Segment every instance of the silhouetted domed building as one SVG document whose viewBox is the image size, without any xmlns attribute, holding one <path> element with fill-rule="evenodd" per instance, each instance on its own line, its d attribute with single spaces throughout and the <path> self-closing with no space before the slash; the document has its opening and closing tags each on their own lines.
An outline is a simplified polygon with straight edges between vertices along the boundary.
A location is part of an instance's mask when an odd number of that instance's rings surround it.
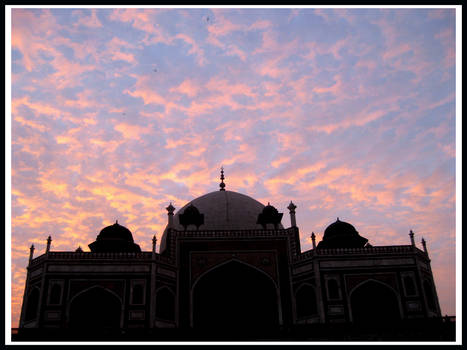
<svg viewBox="0 0 467 350">
<path fill-rule="evenodd" d="M 31 250 L 20 322 L 20 334 L 27 336 L 26 328 L 60 331 L 59 336 L 81 339 L 92 330 L 119 330 L 127 334 L 135 334 L 154 340 L 196 338 L 195 334 L 203 334 L 206 340 L 228 333 L 235 340 L 247 333 L 254 337 L 262 334 L 262 339 L 284 338 L 293 339 L 295 330 L 307 327 L 306 340 L 326 335 L 330 341 L 337 336 L 336 325 L 341 323 L 349 325 L 391 323 L 391 327 L 406 320 L 438 318 L 441 314 L 425 242 L 422 251 L 415 246 L 414 237 L 410 231 L 411 245 L 371 246 L 351 224 L 338 220 L 327 227 L 322 240 L 317 246 L 312 232 L 312 249 L 302 252 L 295 215 L 296 206 L 291 201 L 288 207 L 291 225 L 285 229 L 281 222 L 283 215 L 272 204 L 265 205 L 246 195 L 226 190 L 222 170 L 220 189 L 194 199 L 178 210 L 171 204 L 167 207 L 168 223 L 162 236 L 158 254 L 154 235 L 152 252 L 143 252 L 133 240 L 130 230 L 116 223 L 103 229 L 89 246 L 91 251 L 54 252 L 50 250 L 51 240 L 49 236 L 45 253 L 34 259 Z M 432 332 L 425 328 L 423 335 Z"/>
</svg>

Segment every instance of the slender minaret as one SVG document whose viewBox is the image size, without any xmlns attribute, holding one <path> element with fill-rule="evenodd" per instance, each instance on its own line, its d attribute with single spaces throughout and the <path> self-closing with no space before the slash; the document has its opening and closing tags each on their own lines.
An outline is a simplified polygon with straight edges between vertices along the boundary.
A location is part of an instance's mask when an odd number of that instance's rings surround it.
<svg viewBox="0 0 467 350">
<path fill-rule="evenodd" d="M 412 230 L 410 230 L 409 237 L 410 235 L 411 245 L 414 246 L 415 246 L 414 234 Z"/>
<path fill-rule="evenodd" d="M 51 241 L 52 241 L 50 234 L 47 239 L 46 254 L 49 253 L 51 245 Z"/>
<path fill-rule="evenodd" d="M 422 236 L 421 244 L 422 243 L 423 248 L 424 252 L 428 255 L 427 247 L 426 246 L 426 242 Z"/>
<path fill-rule="evenodd" d="M 221 169 L 221 175 L 220 180 L 221 178 L 221 183 L 219 184 L 220 188 L 220 191 L 225 191 L 225 183 L 223 182 L 225 178 L 224 175 L 224 170 L 222 166 Z"/>
<path fill-rule="evenodd" d="M 168 228 L 173 228 L 173 221 L 174 211 L 176 208 L 170 203 L 168 207 L 166 209 L 168 212 Z"/>
<path fill-rule="evenodd" d="M 315 239 L 316 237 L 313 231 L 311 235 L 313 249 L 316 249 L 316 241 Z"/>
<path fill-rule="evenodd" d="M 152 254 L 155 255 L 156 253 L 156 247 L 157 239 L 155 235 L 154 235 L 152 239 Z"/>
<path fill-rule="evenodd" d="M 32 244 L 30 248 L 29 263 L 30 264 L 33 258 L 33 256 L 35 248 L 33 244 Z"/>
<path fill-rule="evenodd" d="M 298 207 L 291 201 L 287 209 L 289 209 L 291 224 L 292 227 L 296 227 L 296 224 L 295 209 Z"/>
</svg>

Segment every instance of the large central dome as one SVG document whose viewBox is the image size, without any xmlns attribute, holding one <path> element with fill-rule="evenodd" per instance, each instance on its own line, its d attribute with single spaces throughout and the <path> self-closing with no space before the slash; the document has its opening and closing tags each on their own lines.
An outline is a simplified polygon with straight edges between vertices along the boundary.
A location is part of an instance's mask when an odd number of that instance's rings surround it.
<svg viewBox="0 0 467 350">
<path fill-rule="evenodd" d="M 237 230 L 262 229 L 261 225 L 257 223 L 258 216 L 262 211 L 265 206 L 256 200 L 248 196 L 232 191 L 215 191 L 197 198 L 188 203 L 177 212 L 174 217 L 174 228 L 178 230 L 184 230 L 184 228 L 180 223 L 180 214 L 184 213 L 186 208 L 193 206 L 198 209 L 199 213 L 204 215 L 204 223 L 199 226 L 199 230 Z M 196 230 L 195 225 L 189 225 L 186 230 Z"/>
<path fill-rule="evenodd" d="M 248 196 L 232 191 L 221 190 L 212 192 L 199 197 L 189 202 L 175 213 L 173 220 L 173 228 L 183 232 L 185 228 L 180 221 L 180 215 L 184 214 L 187 207 L 191 213 L 193 209 L 188 207 L 195 207 L 201 216 L 203 214 L 203 222 L 198 228 L 194 225 L 187 225 L 185 230 L 242 230 L 263 229 L 262 225 L 257 223 L 258 215 L 261 214 L 265 206 L 256 200 Z M 166 228 L 161 240 L 161 251 L 165 250 L 166 238 Z M 280 223 L 277 228 L 284 229 Z"/>
</svg>

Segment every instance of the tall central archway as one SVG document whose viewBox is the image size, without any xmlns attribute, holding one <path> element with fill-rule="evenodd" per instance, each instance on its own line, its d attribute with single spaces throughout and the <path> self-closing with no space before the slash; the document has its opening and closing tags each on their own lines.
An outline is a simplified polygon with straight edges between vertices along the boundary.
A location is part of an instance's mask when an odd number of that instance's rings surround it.
<svg viewBox="0 0 467 350">
<path fill-rule="evenodd" d="M 231 261 L 216 268 L 203 275 L 194 286 L 193 295 L 193 324 L 195 328 L 216 328 L 226 330 L 269 328 L 279 324 L 279 318 L 276 286 L 268 276 L 252 267 L 237 261 Z"/>
<path fill-rule="evenodd" d="M 352 292 L 350 298 L 352 312 L 353 322 L 358 323 L 367 323 L 375 324 L 388 323 L 400 320 L 401 316 L 400 315 L 399 303 L 395 293 L 389 286 L 374 280 L 368 280 L 355 288 Z"/>
</svg>

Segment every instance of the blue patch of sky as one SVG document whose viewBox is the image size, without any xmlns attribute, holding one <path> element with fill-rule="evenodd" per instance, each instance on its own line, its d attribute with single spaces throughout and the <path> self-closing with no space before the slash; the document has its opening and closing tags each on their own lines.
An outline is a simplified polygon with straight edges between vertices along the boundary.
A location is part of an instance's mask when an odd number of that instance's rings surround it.
<svg viewBox="0 0 467 350">
<path fill-rule="evenodd" d="M 66 27 L 68 27 L 78 20 L 79 16 L 76 15 L 73 10 L 62 8 L 53 8 L 46 10 L 49 11 L 54 17 L 54 18 L 59 25 Z M 83 11 L 86 9 L 75 9 L 78 11 Z M 45 11 L 44 9 L 40 12 Z M 35 11 L 37 10 L 32 9 Z"/>
<path fill-rule="evenodd" d="M 13 62 L 19 61 L 23 59 L 24 56 L 20 50 L 16 48 L 12 48 L 11 53 L 11 58 Z"/>
<path fill-rule="evenodd" d="M 452 81 L 440 82 L 440 75 L 436 74 L 438 72 L 434 71 L 434 72 L 425 78 L 422 84 L 418 88 L 421 95 L 429 99 L 433 102 L 439 101 L 454 93 L 455 91 L 455 86 Z"/>
<path fill-rule="evenodd" d="M 84 87 L 82 86 L 78 86 L 76 87 L 66 87 L 60 90 L 59 94 L 67 99 L 73 100 L 77 100 L 78 98 L 77 94 L 78 94 L 84 90 Z"/>
<path fill-rule="evenodd" d="M 166 45 L 162 43 L 158 43 L 150 46 L 145 46 L 138 58 L 139 65 L 149 72 L 156 74 L 153 74 L 156 79 L 158 73 L 170 74 L 174 73 L 183 74 L 188 77 L 191 70 L 192 70 L 193 56 L 186 56 L 187 52 L 190 50 L 191 46 L 187 44 L 183 45 L 183 48 L 171 45 Z M 159 72 L 152 72 L 155 68 Z M 180 38 L 177 44 L 181 44 Z M 183 53 L 179 51 L 183 49 Z"/>
<path fill-rule="evenodd" d="M 317 64 L 322 70 L 336 68 L 340 64 L 339 60 L 336 59 L 333 54 L 323 54 L 321 55 L 319 54 L 315 56 L 316 65 Z"/>
<path fill-rule="evenodd" d="M 130 44 L 136 43 L 140 43 L 148 35 L 143 31 L 138 29 L 132 26 L 131 22 L 113 21 L 107 18 L 103 18 L 102 23 L 104 29 L 105 27 L 106 37 L 110 40 L 115 37 Z"/>
<path fill-rule="evenodd" d="M 40 77 L 40 78 L 44 78 L 49 75 L 51 75 L 57 72 L 57 71 L 54 66 L 47 62 L 45 63 L 41 63 L 40 65 L 36 65 L 36 66 L 34 69 Z"/>
<path fill-rule="evenodd" d="M 106 85 L 110 83 L 111 82 L 106 79 L 106 75 L 103 71 L 95 69 L 96 70 L 84 72 L 81 76 L 81 82 L 84 86 L 89 87 L 97 88 L 98 90 L 104 86 L 104 84 Z"/>
<path fill-rule="evenodd" d="M 169 16 L 161 14 L 157 17 L 155 22 L 160 24 L 164 22 L 164 29 L 166 23 L 165 19 L 168 19 L 169 23 L 176 23 L 172 26 L 169 28 L 172 29 L 172 33 L 180 33 L 178 32 L 186 33 L 186 32 L 197 35 L 202 32 L 207 32 L 209 26 L 213 24 L 214 20 L 214 16 L 209 9 L 192 9 L 188 10 L 183 10 L 171 12 Z M 184 11 L 189 11 L 187 12 L 181 13 Z M 184 15 L 187 14 L 188 16 Z"/>
<path fill-rule="evenodd" d="M 72 61 L 76 58 L 75 57 L 74 49 L 68 46 L 64 45 L 58 45 L 54 47 L 59 51 L 59 52 L 63 54 L 63 55 L 67 60 Z"/>
</svg>

